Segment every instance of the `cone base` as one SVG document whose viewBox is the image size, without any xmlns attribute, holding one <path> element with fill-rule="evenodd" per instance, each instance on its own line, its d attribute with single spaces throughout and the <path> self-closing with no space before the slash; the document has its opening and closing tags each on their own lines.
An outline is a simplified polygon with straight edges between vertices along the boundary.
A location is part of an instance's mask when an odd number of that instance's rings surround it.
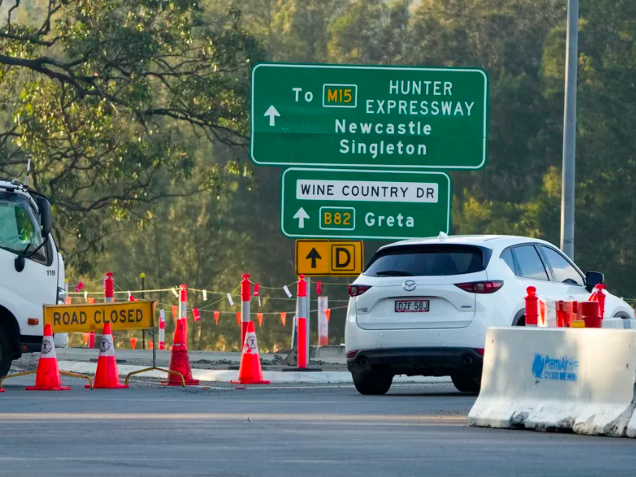
<svg viewBox="0 0 636 477">
<path fill-rule="evenodd" d="M 26 387 L 25 390 L 30 391 L 67 391 L 71 390 L 71 387 L 59 386 L 61 387 L 52 387 L 54 388 L 48 387 L 37 386 L 33 386 L 31 387 Z"/>
<path fill-rule="evenodd" d="M 269 384 L 272 382 L 263 380 L 261 381 L 230 381 L 231 384 L 247 384 L 251 385 L 254 384 L 258 385 L 263 384 Z"/>
<path fill-rule="evenodd" d="M 161 384 L 163 386 L 182 386 L 182 382 L 180 380 L 178 381 L 162 381 Z M 198 380 L 190 380 L 186 379 L 185 382 L 186 386 L 197 385 L 199 385 L 200 381 Z"/>
<path fill-rule="evenodd" d="M 93 389 L 118 389 L 129 388 L 129 385 L 124 385 L 119 384 L 115 385 L 105 385 L 101 386 L 95 385 L 92 386 Z M 91 386 L 89 385 L 85 385 L 86 390 L 91 388 Z"/>
</svg>

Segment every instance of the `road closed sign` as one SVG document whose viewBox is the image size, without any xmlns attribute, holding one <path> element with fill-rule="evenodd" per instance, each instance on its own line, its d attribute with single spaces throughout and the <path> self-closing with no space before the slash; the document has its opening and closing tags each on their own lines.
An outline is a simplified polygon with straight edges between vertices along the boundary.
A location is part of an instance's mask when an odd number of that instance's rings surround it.
<svg viewBox="0 0 636 477">
<path fill-rule="evenodd" d="M 328 276 L 332 275 L 345 276 L 356 276 L 361 273 L 364 265 L 363 245 L 361 241 L 338 241 L 316 240 L 296 240 L 296 273 L 311 276 Z"/>
<path fill-rule="evenodd" d="M 44 323 L 51 324 L 54 333 L 77 332 L 102 331 L 105 323 L 110 323 L 113 330 L 131 330 L 148 329 L 153 327 L 154 311 L 153 301 L 137 301 L 133 302 L 89 304 L 75 305 L 44 305 Z"/>
</svg>

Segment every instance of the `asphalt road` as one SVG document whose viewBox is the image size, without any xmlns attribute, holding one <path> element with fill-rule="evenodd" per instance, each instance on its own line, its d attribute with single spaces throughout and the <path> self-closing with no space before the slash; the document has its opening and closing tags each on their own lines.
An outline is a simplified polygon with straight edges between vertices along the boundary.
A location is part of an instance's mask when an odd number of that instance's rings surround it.
<svg viewBox="0 0 636 477">
<path fill-rule="evenodd" d="M 75 385 L 69 392 L 26 392 L 21 386 L 32 383 L 32 377 L 6 381 L 7 392 L 0 394 L 0 476 L 210 476 L 348 476 L 435 476 L 517 476 L 633 476 L 636 468 L 636 440 L 532 432 L 467 428 L 465 417 L 476 397 L 457 394 L 449 385 L 395 385 L 387 396 L 360 396 L 351 386 L 268 386 L 238 390 L 229 385 L 212 385 L 210 389 L 190 388 L 162 388 L 156 385 L 141 383 L 128 390 L 84 390 L 82 382 L 65 378 L 65 383 Z"/>
</svg>

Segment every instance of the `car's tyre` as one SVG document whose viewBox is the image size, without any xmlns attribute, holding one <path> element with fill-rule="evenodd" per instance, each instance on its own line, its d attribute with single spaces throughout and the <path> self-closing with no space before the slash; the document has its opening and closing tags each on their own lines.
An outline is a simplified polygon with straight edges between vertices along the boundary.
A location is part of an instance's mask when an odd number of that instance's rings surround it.
<svg viewBox="0 0 636 477">
<path fill-rule="evenodd" d="M 368 372 L 352 373 L 354 384 L 358 392 L 363 395 L 383 395 L 387 393 L 392 384 L 393 376 L 375 373 L 366 371 Z"/>
<path fill-rule="evenodd" d="M 477 393 L 480 391 L 481 381 L 481 376 L 477 376 L 468 374 L 452 374 L 451 378 L 454 385 L 458 391 L 468 393 Z"/>
<path fill-rule="evenodd" d="M 13 354 L 11 344 L 9 337 L 2 326 L 0 326 L 0 377 L 5 377 L 8 373 L 11 365 Z"/>
</svg>

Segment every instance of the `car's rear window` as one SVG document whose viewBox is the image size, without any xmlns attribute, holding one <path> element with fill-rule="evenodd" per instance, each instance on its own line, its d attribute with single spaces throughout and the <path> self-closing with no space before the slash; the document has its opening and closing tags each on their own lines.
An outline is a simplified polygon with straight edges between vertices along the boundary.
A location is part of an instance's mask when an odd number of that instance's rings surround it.
<svg viewBox="0 0 636 477">
<path fill-rule="evenodd" d="M 417 246 L 402 246 L 392 247 L 378 251 L 372 258 L 362 275 L 377 277 L 387 276 L 442 276 L 468 274 L 484 270 L 490 257 L 491 250 L 469 245 L 419 245 Z"/>
</svg>

